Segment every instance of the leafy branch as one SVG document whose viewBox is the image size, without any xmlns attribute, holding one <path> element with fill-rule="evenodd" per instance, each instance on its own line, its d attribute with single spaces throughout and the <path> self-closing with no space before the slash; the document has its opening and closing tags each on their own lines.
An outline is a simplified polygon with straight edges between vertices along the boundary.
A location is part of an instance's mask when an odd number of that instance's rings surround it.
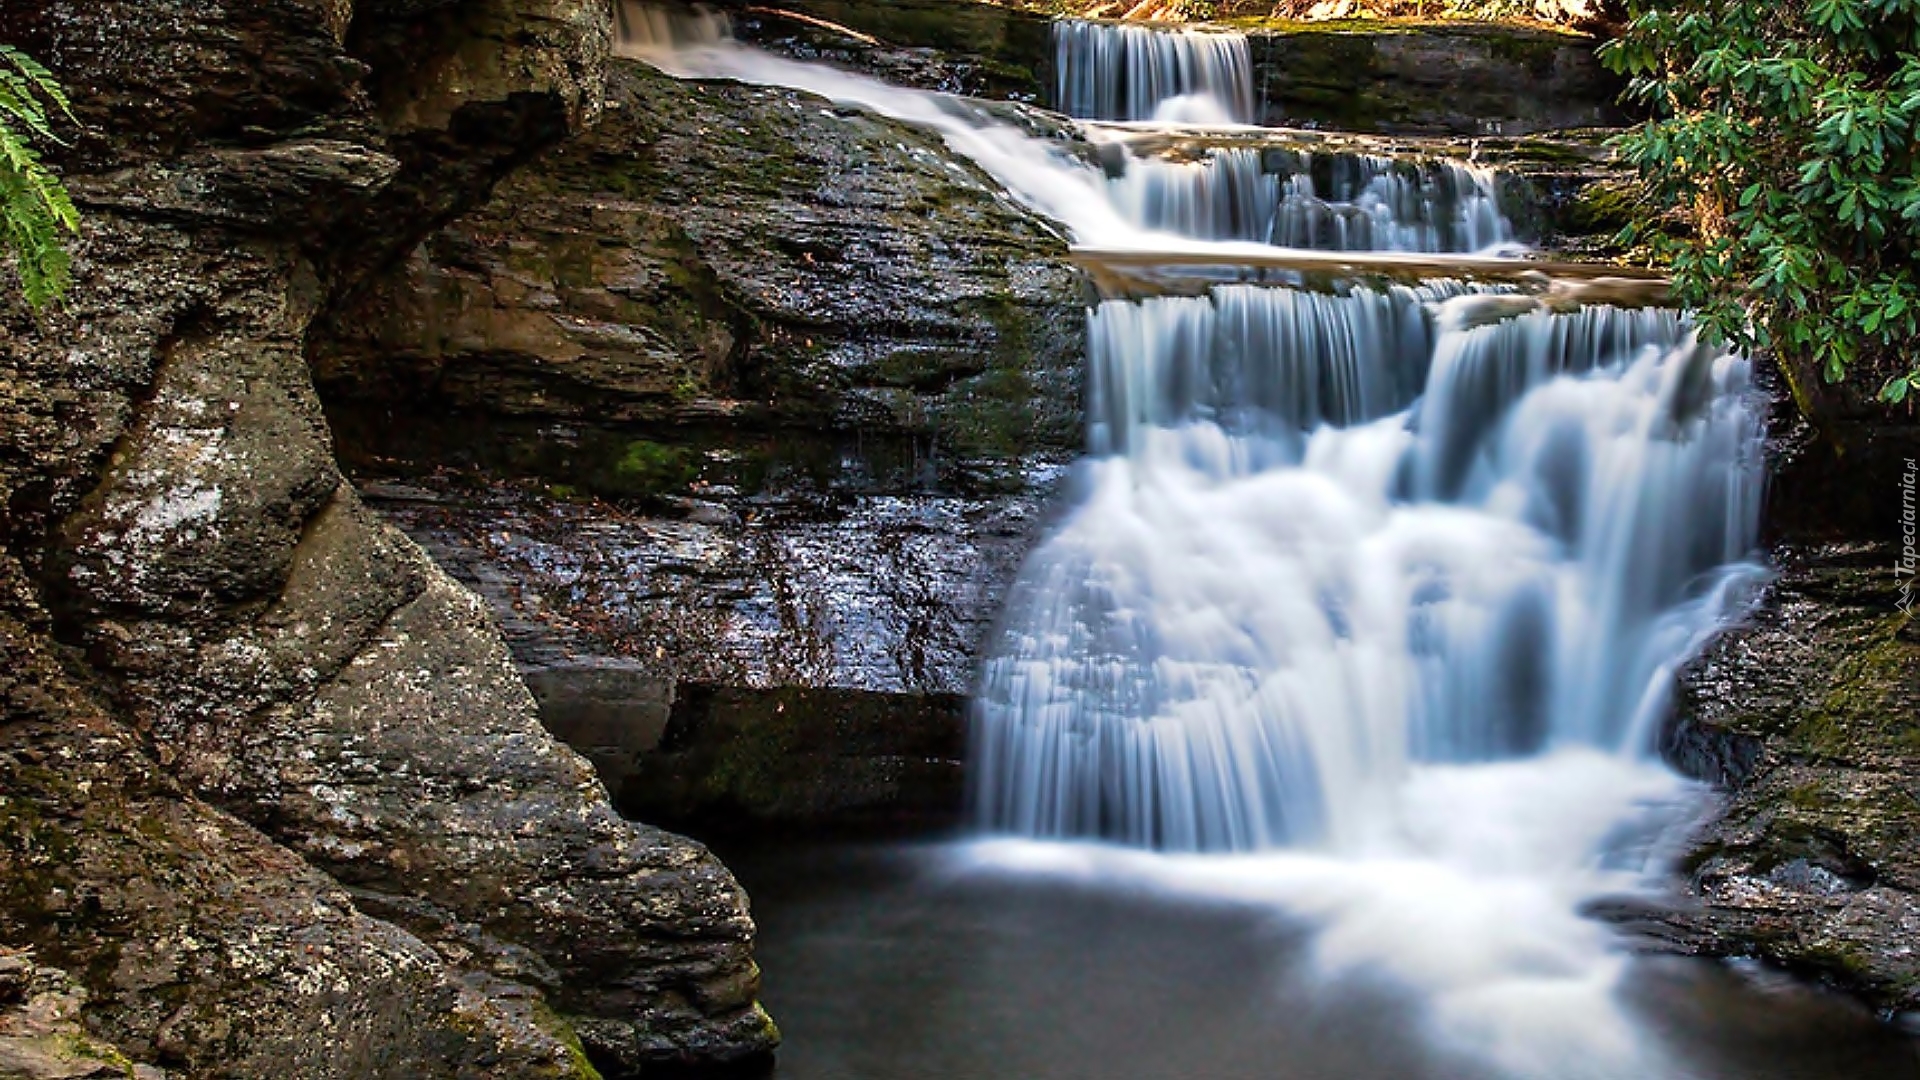
<svg viewBox="0 0 1920 1080">
<path fill-rule="evenodd" d="M 1766 348 L 1835 382 L 1859 375 L 1880 382 L 1880 399 L 1896 405 L 1920 389 L 1920 60 L 1920 0 L 1662 0 L 1638 5 L 1624 34 L 1602 50 L 1609 67 L 1631 77 L 1629 95 L 1651 107 L 1656 118 L 1615 142 L 1623 158 L 1639 169 L 1648 191 L 1647 215 L 1621 235 L 1625 243 L 1645 243 L 1672 267 L 1678 299 L 1696 309 L 1709 332 L 1744 348 Z M 1676 215 L 1692 227 L 1682 236 L 1659 227 L 1658 219 Z"/>
<path fill-rule="evenodd" d="M 43 162 L 32 140 L 64 145 L 52 126 L 60 118 L 75 122 L 70 102 L 52 74 L 35 60 L 11 46 L 0 44 L 0 244 L 12 253 L 26 303 L 35 311 L 43 310 L 69 288 L 71 263 L 61 235 L 78 233 L 79 215 L 64 186 Z"/>
</svg>

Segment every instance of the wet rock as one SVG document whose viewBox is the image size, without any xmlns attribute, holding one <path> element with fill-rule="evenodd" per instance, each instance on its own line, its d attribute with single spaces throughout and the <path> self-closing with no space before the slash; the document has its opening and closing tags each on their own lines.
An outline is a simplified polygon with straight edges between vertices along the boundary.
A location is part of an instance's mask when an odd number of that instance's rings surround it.
<svg viewBox="0 0 1920 1080">
<path fill-rule="evenodd" d="M 323 387 L 350 454 L 437 458 L 431 449 L 395 445 L 409 427 L 390 420 L 408 409 L 428 417 L 459 413 L 578 422 L 604 444 L 610 425 L 634 431 L 589 486 L 603 495 L 630 479 L 633 494 L 671 494 L 685 478 L 664 447 L 720 430 L 736 446 L 742 430 L 844 432 L 859 438 L 932 441 L 937 471 L 954 483 L 1015 484 L 1021 456 L 1079 446 L 1078 394 L 1085 294 L 1060 237 L 928 133 L 788 90 L 678 83 L 634 62 L 617 65 L 608 113 L 597 128 L 506 181 L 490 205 L 441 232 L 331 324 L 333 336 L 317 348 Z"/>
<path fill-rule="evenodd" d="M 194 1076 L 368 1077 L 589 1076 L 556 1024 L 540 1022 L 537 992 L 502 981 L 482 986 L 410 933 L 358 911 L 338 884 L 251 827 L 191 796 L 147 755 L 136 737 L 19 624 L 0 616 L 0 706 L 0 940 L 35 949 L 31 962 L 0 952 L 0 1073 L 15 1067 L 29 1076 L 91 1076 L 103 1061 L 122 1077 L 139 1062 Z"/>
<path fill-rule="evenodd" d="M 964 797 L 965 697 L 959 694 L 886 694 L 836 688 L 783 687 L 769 690 L 691 685 L 682 687 L 659 745 L 644 755 L 616 793 L 617 802 L 635 814 L 663 821 L 697 821 L 714 828 L 818 827 L 926 831 L 957 825 Z"/>
<path fill-rule="evenodd" d="M 377 505 L 500 612 L 516 660 L 538 698 L 544 724 L 590 758 L 624 810 L 647 820 L 722 828 L 748 821 L 850 826 L 937 826 L 954 820 L 960 800 L 961 695 L 968 691 L 975 657 L 1018 564 L 1042 523 L 1041 494 L 972 499 L 928 494 L 780 500 L 768 494 L 712 497 L 733 510 L 726 523 L 705 524 L 582 498 L 558 500 L 534 485 L 454 483 L 425 500 L 417 477 L 404 501 L 382 498 Z"/>
<path fill-rule="evenodd" d="M 617 793 L 633 771 L 637 761 L 658 749 L 675 703 L 677 683 L 661 666 L 609 657 L 591 656 L 525 671 L 526 681 L 538 704 L 541 720 L 548 730 L 586 757 L 609 790 Z M 638 819 L 672 824 L 668 819 L 621 808 Z"/>
<path fill-rule="evenodd" d="M 1625 85 L 1593 56 L 1598 41 L 1584 35 L 1516 25 L 1430 24 L 1255 26 L 1248 28 L 1259 123 L 1370 132 L 1513 136 L 1557 129 L 1617 125 L 1626 119 L 1616 101 Z M 795 0 L 777 7 L 728 0 L 737 36 L 771 50 L 926 88 L 1052 104 L 1054 62 L 1049 15 L 968 0 Z M 876 39 L 865 43 L 833 29 L 776 14 L 776 10 L 810 16 Z"/>
<path fill-rule="evenodd" d="M 133 1064 L 119 1051 L 88 1036 L 78 1021 L 87 994 L 66 972 L 37 965 L 30 951 L 0 948 L 0 1075 L 21 1080 L 104 1080 L 109 1079 L 164 1080 L 166 1074 L 151 1066 Z"/>
<path fill-rule="evenodd" d="M 928 494 L 852 496 L 831 500 L 763 495 L 726 498 L 739 507 L 737 524 L 706 525 L 589 499 L 558 500 L 530 484 L 478 487 L 450 484 L 435 503 L 381 501 L 379 508 L 501 613 L 515 659 L 558 708 L 617 677 L 623 699 L 647 697 L 647 679 L 753 687 L 832 687 L 888 693 L 963 693 L 971 680 L 973 656 L 997 612 L 1004 590 L 1043 522 L 1044 494 L 971 498 Z M 651 704 L 633 714 L 636 723 L 650 728 L 659 716 Z"/>
<path fill-rule="evenodd" d="M 1728 788 L 1720 811 L 1694 839 L 1685 860 L 1689 892 L 1699 904 L 1666 916 L 1670 940 L 1686 950 L 1719 955 L 1758 955 L 1858 991 L 1880 1007 L 1909 1012 L 1920 1003 L 1920 764 L 1920 640 L 1909 614 L 1899 608 L 1894 547 L 1874 542 L 1833 542 L 1783 549 L 1779 576 L 1749 622 L 1724 634 L 1682 675 L 1678 713 L 1666 740 L 1675 763 Z"/>
<path fill-rule="evenodd" d="M 1044 104 L 1052 90 L 1053 54 L 1050 16 L 999 5 L 949 0 L 809 0 L 777 6 L 730 1 L 716 6 L 729 14 L 736 37 L 777 53 L 871 74 L 893 83 L 973 96 Z M 834 27 L 844 27 L 869 40 L 854 37 Z M 825 27 L 806 18 L 833 24 Z"/>
<path fill-rule="evenodd" d="M 501 173 L 592 117 L 599 107 L 611 13 L 590 0 L 276 0 L 206 3 L 55 5 L 0 1 L 0 38 L 39 54 L 72 89 L 88 131 L 57 158 L 86 214 L 66 306 L 37 319 L 0 297 L 0 673 L 0 943 L 33 945 L 86 990 L 85 1023 L 130 1056 L 200 1076 L 587 1076 L 587 1048 L 612 1070 L 729 1064 L 764 1055 L 778 1038 L 758 1005 L 745 896 L 698 844 L 620 820 L 586 762 L 547 735 L 485 609 L 343 485 L 309 369 L 310 325 L 447 216 L 482 199 Z"/>
<path fill-rule="evenodd" d="M 1583 36 L 1521 27 L 1468 24 L 1351 31 L 1262 32 L 1250 37 L 1256 92 L 1266 123 L 1318 126 L 1354 131 L 1512 136 L 1559 129 L 1616 125 L 1626 118 L 1615 103 L 1625 86 L 1594 57 L 1597 41 Z"/>
<path fill-rule="evenodd" d="M 1082 441 L 1078 403 L 1086 294 L 1061 238 L 928 133 L 786 90 L 678 83 L 637 64 L 616 67 L 614 94 L 599 128 L 508 180 L 490 205 L 444 229 L 335 321 L 316 354 L 342 451 L 369 477 L 406 477 L 378 506 L 495 609 L 550 727 L 589 755 L 610 787 L 641 794 L 622 802 L 679 820 L 873 817 L 913 804 L 921 781 L 954 804 L 955 754 L 914 748 L 928 737 L 958 738 L 957 710 L 926 710 L 919 695 L 964 692 L 976 647 L 1029 540 L 1051 477 Z M 810 711 L 741 706 L 755 724 L 681 723 L 700 687 L 822 690 Z M 814 749 L 793 757 L 794 775 L 758 794 L 716 779 L 725 763 L 792 736 Z M 876 730 L 893 707 L 896 737 L 830 746 L 847 708 Z M 783 725 L 803 711 L 814 718 L 802 739 Z M 659 749 L 667 730 L 684 731 L 673 752 Z"/>
</svg>

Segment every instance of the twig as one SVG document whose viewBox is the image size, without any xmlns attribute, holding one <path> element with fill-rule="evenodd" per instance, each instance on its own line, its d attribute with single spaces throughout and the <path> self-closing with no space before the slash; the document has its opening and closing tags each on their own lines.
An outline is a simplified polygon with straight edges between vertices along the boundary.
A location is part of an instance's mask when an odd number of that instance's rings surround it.
<svg viewBox="0 0 1920 1080">
<path fill-rule="evenodd" d="M 877 47 L 882 46 L 882 42 L 871 36 L 836 23 L 801 13 L 781 9 L 759 6 L 748 6 L 744 10 L 749 13 L 773 16 L 800 22 L 843 35 L 858 42 Z"/>
</svg>

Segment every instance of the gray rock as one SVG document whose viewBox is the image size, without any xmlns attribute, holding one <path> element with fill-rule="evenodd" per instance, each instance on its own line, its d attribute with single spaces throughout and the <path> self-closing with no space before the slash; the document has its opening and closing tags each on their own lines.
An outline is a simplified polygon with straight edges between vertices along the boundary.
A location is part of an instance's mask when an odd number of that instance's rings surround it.
<svg viewBox="0 0 1920 1080">
<path fill-rule="evenodd" d="M 1370 132 L 1511 136 L 1556 129 L 1618 124 L 1627 119 L 1617 103 L 1625 83 L 1605 70 L 1593 54 L 1599 41 L 1586 35 L 1513 25 L 1439 23 L 1419 26 L 1256 28 L 1248 33 L 1260 123 Z M 776 9 L 742 0 L 722 0 L 740 37 L 772 50 L 931 89 L 1050 105 L 1054 89 L 1054 57 L 1050 28 L 1053 12 L 1040 5 L 980 3 L 975 0 L 793 0 Z M 871 43 L 781 14 L 783 10 L 811 16 L 876 39 Z"/>
<path fill-rule="evenodd" d="M 546 734 L 485 610 L 343 486 L 307 360 L 311 326 L 368 272 L 408 251 L 435 221 L 483 198 L 499 174 L 599 111 L 611 15 L 591 0 L 467 0 L 427 3 L 326 0 L 67 5 L 0 0 L 0 38 L 39 54 L 72 89 L 87 132 L 58 157 L 87 218 L 67 306 L 38 320 L 0 302 L 0 642 L 6 645 L 0 744 L 0 944 L 36 944 L 87 991 L 86 1022 L 133 1058 L 212 1077 L 589 1076 L 577 1030 L 612 1069 L 729 1063 L 767 1053 L 777 1036 L 758 1005 L 745 896 L 699 845 L 619 819 L 587 764 Z"/>
<path fill-rule="evenodd" d="M 1069 453 L 1081 444 L 1078 398 L 1086 292 L 1057 231 L 1016 205 L 930 133 L 785 90 L 677 83 L 638 63 L 617 64 L 607 115 L 596 129 L 507 180 L 487 207 L 442 231 L 332 323 L 332 336 L 316 346 L 319 371 L 350 454 L 443 460 L 462 443 L 507 444 L 518 430 L 509 423 L 477 426 L 471 439 L 419 428 L 450 412 L 515 420 L 612 425 L 658 443 L 680 443 L 706 430 L 779 432 L 783 440 L 920 440 L 931 444 L 931 472 L 956 483 L 1020 487 L 1021 458 L 1039 452 Z M 567 482 L 616 493 L 624 471 L 633 494 L 656 495 L 622 440 L 593 472 L 577 461 Z M 538 445 L 510 451 L 521 461 L 542 452 Z M 552 442 L 536 430 L 524 442 Z"/>
</svg>

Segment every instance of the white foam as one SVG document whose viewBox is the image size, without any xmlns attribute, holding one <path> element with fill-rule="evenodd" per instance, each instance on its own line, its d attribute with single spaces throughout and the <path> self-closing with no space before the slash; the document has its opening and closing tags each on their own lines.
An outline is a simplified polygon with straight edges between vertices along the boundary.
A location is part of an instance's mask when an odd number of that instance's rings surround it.
<svg viewBox="0 0 1920 1080">
<path fill-rule="evenodd" d="M 1612 868 L 1605 857 L 1626 824 L 1650 828 L 1691 814 L 1698 793 L 1659 767 L 1589 750 L 1571 749 L 1526 762 L 1415 766 L 1389 800 L 1376 805 L 1357 848 L 1342 854 L 1277 851 L 1237 855 L 1165 854 L 1100 844 L 997 839 L 956 846 L 951 859 L 963 872 L 1044 877 L 1151 893 L 1174 899 L 1264 908 L 1314 927 L 1310 956 L 1324 978 L 1386 978 L 1419 996 L 1425 1028 L 1435 1040 L 1482 1057 L 1519 1080 L 1668 1080 L 1684 1075 L 1681 1067 L 1633 1026 L 1614 995 L 1627 960 L 1614 948 L 1605 928 L 1577 915 L 1586 901 L 1648 889 L 1645 863 Z"/>
</svg>

